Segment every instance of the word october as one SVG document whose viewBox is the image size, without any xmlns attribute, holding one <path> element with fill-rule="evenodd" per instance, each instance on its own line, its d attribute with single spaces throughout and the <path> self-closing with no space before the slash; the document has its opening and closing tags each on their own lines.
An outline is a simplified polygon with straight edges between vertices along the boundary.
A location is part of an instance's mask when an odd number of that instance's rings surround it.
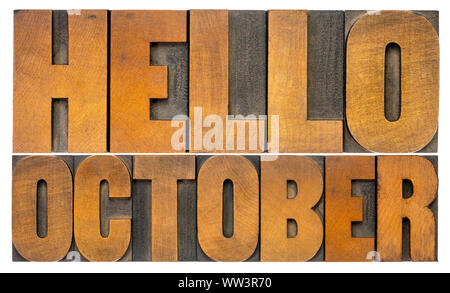
<svg viewBox="0 0 450 293">
<path fill-rule="evenodd" d="M 191 260 L 239 261 L 250 260 L 273 261 L 300 261 L 315 260 L 338 261 L 363 261 L 367 260 L 398 261 L 402 260 L 429 261 L 436 259 L 436 196 L 437 190 L 436 157 L 404 156 L 338 156 L 314 157 L 282 155 L 273 160 L 265 160 L 257 156 L 246 157 L 234 155 L 200 156 L 188 155 L 152 155 L 126 156 L 99 155 L 90 157 L 50 156 L 16 157 L 13 177 L 12 218 L 13 241 L 16 252 L 23 258 L 34 261 L 55 261 L 64 258 L 70 249 L 78 251 L 84 259 L 95 261 L 136 260 L 168 261 Z M 405 218 L 409 224 L 405 231 Z"/>
</svg>

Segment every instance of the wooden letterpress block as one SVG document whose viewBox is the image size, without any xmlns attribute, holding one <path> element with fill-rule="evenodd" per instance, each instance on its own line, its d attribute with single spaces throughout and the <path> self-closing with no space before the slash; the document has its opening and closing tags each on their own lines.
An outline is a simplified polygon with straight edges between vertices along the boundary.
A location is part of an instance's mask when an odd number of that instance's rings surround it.
<svg viewBox="0 0 450 293">
<path fill-rule="evenodd" d="M 258 175 L 254 166 L 247 158 L 238 156 L 213 156 L 203 163 L 198 174 L 197 185 L 197 216 L 198 238 L 200 249 L 198 255 L 198 260 L 235 261 L 242 261 L 258 257 L 255 253 L 258 245 L 259 227 L 259 192 Z"/>
<path fill-rule="evenodd" d="M 437 29 L 421 12 L 397 11 L 375 11 L 369 12 L 351 11 L 346 13 L 347 55 L 346 117 L 347 121 L 344 137 L 344 150 L 350 152 L 362 152 L 366 150 L 378 152 L 413 152 L 421 150 L 428 152 L 436 151 L 437 141 L 438 104 L 439 96 L 439 49 Z M 425 13 L 432 22 L 436 22 L 437 16 L 435 12 Z"/>
<path fill-rule="evenodd" d="M 167 57 L 151 43 L 185 43 L 187 39 L 187 11 L 111 11 L 111 138 L 111 152 L 133 153 L 156 152 L 185 152 L 185 146 L 181 145 L 181 149 L 175 150 L 171 144 L 171 138 L 176 129 L 171 127 L 170 121 L 152 119 L 167 119 L 168 117 L 151 110 L 153 99 L 176 99 L 175 104 L 182 106 L 186 98 L 185 93 L 179 91 L 186 90 L 184 85 L 176 85 L 171 91 L 167 84 L 174 73 L 181 83 L 185 83 L 186 73 L 180 72 L 181 65 L 158 66 Z M 178 52 L 175 48 L 174 56 L 181 64 L 187 57 L 183 54 L 182 49 Z M 172 104 L 168 107 L 178 112 L 179 107 Z M 158 52 L 151 54 L 152 48 Z M 149 66 L 153 63 L 158 65 Z M 167 96 L 173 94 L 172 98 Z"/>
<path fill-rule="evenodd" d="M 191 121 L 191 151 L 212 152 L 264 152 L 265 129 L 256 119 L 260 115 L 265 115 L 266 75 L 266 23 L 265 12 L 253 11 L 232 11 L 192 10 L 190 14 L 190 85 L 189 110 Z M 242 115 L 231 118 L 227 115 Z M 221 124 L 220 131 L 217 124 Z M 214 136 L 214 141 L 209 136 Z"/>
<path fill-rule="evenodd" d="M 74 229 L 76 245 L 84 258 L 91 261 L 106 261 L 129 260 L 131 255 L 130 247 L 131 231 L 131 184 L 130 173 L 131 159 L 123 156 L 123 160 L 115 156 L 98 156 L 84 157 L 76 156 L 75 161 L 76 168 L 74 196 Z"/>
<path fill-rule="evenodd" d="M 374 237 L 361 238 L 354 234 L 353 222 L 358 222 L 362 223 L 365 219 L 372 219 L 367 215 L 368 211 L 367 206 L 374 206 L 375 202 L 375 198 L 369 197 L 370 193 L 372 185 L 366 185 L 360 180 L 375 180 L 375 157 L 354 156 L 350 157 L 339 156 L 337 157 L 326 157 L 326 192 L 325 207 L 326 211 L 325 226 L 325 261 L 365 261 L 370 252 L 375 251 L 375 241 Z M 359 225 L 358 229 L 359 235 L 371 230 L 375 225 L 369 226 Z M 352 195 L 357 190 L 359 197 Z"/>
<path fill-rule="evenodd" d="M 133 237 L 136 241 L 136 244 L 140 245 L 139 254 L 135 254 L 137 260 L 168 261 L 177 261 L 180 257 L 192 260 L 193 247 L 192 240 L 194 238 L 190 231 L 183 231 L 182 237 L 178 236 L 180 226 L 184 229 L 193 229 L 192 225 L 186 222 L 186 218 L 182 212 L 181 224 L 178 218 L 179 212 L 178 205 L 179 197 L 183 196 L 180 192 L 188 190 L 187 195 L 192 198 L 192 185 L 182 188 L 178 182 L 180 180 L 195 180 L 195 156 L 134 156 L 134 165 L 133 178 L 138 181 L 145 180 L 151 180 L 151 188 L 148 188 L 149 185 L 141 185 L 135 190 L 138 197 L 139 203 L 145 203 L 141 206 L 133 207 L 133 211 L 134 217 L 139 218 Z M 181 241 L 181 255 L 179 247 Z M 142 229 L 147 227 L 147 231 Z M 183 204 L 182 207 L 187 206 Z"/>
<path fill-rule="evenodd" d="M 340 85 L 339 74 L 342 69 L 339 65 L 339 61 L 332 61 L 315 69 L 309 67 L 310 73 L 308 73 L 308 47 L 315 52 L 311 54 L 316 60 L 321 53 L 315 50 L 321 50 L 322 54 L 328 53 L 332 55 L 329 59 L 338 58 L 342 55 L 339 47 L 342 42 L 337 35 L 333 35 L 335 30 L 340 31 L 338 23 L 339 14 L 328 16 L 330 22 L 336 23 L 337 27 L 321 23 L 317 18 L 317 14 L 312 13 L 308 22 L 308 11 L 269 11 L 268 22 L 268 80 L 269 152 L 278 150 L 271 150 L 270 141 L 276 134 L 277 129 L 271 126 L 272 115 L 279 115 L 279 152 L 342 152 L 342 121 L 316 121 L 308 120 L 308 93 L 312 95 L 310 104 L 317 114 L 323 106 L 336 103 L 336 113 L 330 116 L 339 117 L 342 100 L 339 90 Z M 327 75 L 318 71 L 322 69 L 330 74 L 329 70 L 336 65 L 337 69 L 337 77 L 331 79 L 337 89 L 324 90 L 323 82 L 328 81 Z M 313 34 L 315 30 L 322 27 L 326 36 L 322 36 L 317 40 L 317 34 Z M 310 46 L 308 46 L 308 26 L 312 26 L 310 36 L 313 40 Z M 329 50 L 324 50 L 323 46 L 337 46 L 337 49 Z M 327 102 L 328 93 L 332 98 Z M 315 62 L 311 59 L 310 65 Z"/>
<path fill-rule="evenodd" d="M 21 10 L 14 13 L 14 93 L 13 148 L 14 152 L 45 152 L 58 151 L 81 152 L 105 152 L 107 145 L 107 59 L 107 12 L 99 10 L 83 10 L 66 15 L 62 12 L 55 12 L 53 16 L 51 10 Z"/>
<path fill-rule="evenodd" d="M 229 180 L 224 180 L 223 185 L 222 194 L 223 198 L 222 203 L 223 211 L 221 216 L 218 220 L 222 219 L 222 232 L 224 236 L 229 236 L 233 234 L 234 228 L 234 194 L 233 183 Z M 260 156 L 243 156 L 252 163 L 258 174 L 258 178 L 260 178 Z M 196 165 L 197 177 L 201 168 L 206 161 L 212 157 L 208 155 L 204 155 L 200 156 L 196 156 Z M 214 261 L 209 256 L 205 254 L 205 253 L 197 242 L 197 261 Z M 258 242 L 257 246 L 254 252 L 246 261 L 250 261 L 252 262 L 260 260 L 260 243 Z M 195 226 L 197 226 L 197 205 L 195 205 Z M 197 232 L 195 235 L 197 236 Z"/>
<path fill-rule="evenodd" d="M 436 198 L 438 181 L 437 174 L 437 157 L 428 158 L 416 156 L 378 156 L 377 161 L 377 176 L 378 184 L 377 207 L 377 250 L 382 261 L 399 261 L 403 260 L 424 261 L 433 261 L 437 259 L 437 202 Z"/>
<path fill-rule="evenodd" d="M 59 261 L 67 254 L 72 242 L 72 175 L 67 163 L 63 159 L 52 156 L 30 156 L 25 158 L 13 157 L 12 200 L 12 220 L 13 252 L 13 260 L 48 261 Z M 71 161 L 71 157 L 65 157 L 69 162 Z"/>
<path fill-rule="evenodd" d="M 297 156 L 279 156 L 274 161 L 261 161 L 261 261 L 294 261 L 323 260 L 323 250 L 321 249 L 323 241 L 323 204 L 321 200 L 323 192 L 323 159 Z"/>
</svg>

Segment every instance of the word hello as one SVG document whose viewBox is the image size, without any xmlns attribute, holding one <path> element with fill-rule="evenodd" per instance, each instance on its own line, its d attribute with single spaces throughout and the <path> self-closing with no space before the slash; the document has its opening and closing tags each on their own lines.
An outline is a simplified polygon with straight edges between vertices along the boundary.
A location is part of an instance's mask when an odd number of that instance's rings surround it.
<svg viewBox="0 0 450 293">
<path fill-rule="evenodd" d="M 83 10 L 72 13 L 44 10 L 19 10 L 14 14 L 14 108 L 13 147 L 15 153 L 58 152 L 91 153 L 111 152 L 116 153 L 234 152 L 305 153 L 336 153 L 353 150 L 344 145 L 344 136 L 361 150 L 383 153 L 406 153 L 419 151 L 428 145 L 436 135 L 438 125 L 439 79 L 439 41 L 437 31 L 425 13 L 406 11 L 380 11 L 373 13 L 306 11 L 237 11 L 215 10 L 171 11 L 117 11 Z M 226 128 L 231 116 L 240 115 L 245 132 L 231 134 L 218 126 Z M 192 129 L 170 120 L 179 115 L 194 120 L 202 118 L 203 123 L 191 125 Z M 201 117 L 194 118 L 194 112 L 201 108 Z M 266 119 L 253 119 L 260 116 Z"/>
<path fill-rule="evenodd" d="M 260 160 L 258 156 L 219 155 L 210 157 L 187 155 L 151 155 L 127 156 L 97 155 L 85 158 L 78 156 L 30 156 L 16 159 L 12 182 L 12 230 L 14 247 L 20 256 L 31 261 L 55 261 L 63 259 L 75 242 L 76 248 L 84 259 L 92 261 L 141 260 L 164 261 L 191 260 L 242 261 L 246 260 L 275 261 L 303 261 L 312 260 L 339 261 L 366 261 L 371 255 L 382 261 L 399 261 L 404 259 L 404 242 L 408 243 L 410 260 L 429 261 L 436 260 L 436 204 L 437 178 L 434 160 L 418 156 L 339 156 L 315 157 L 280 155 L 274 160 Z M 360 236 L 363 222 L 372 235 Z M 404 230 L 405 219 L 409 224 L 409 230 Z"/>
</svg>

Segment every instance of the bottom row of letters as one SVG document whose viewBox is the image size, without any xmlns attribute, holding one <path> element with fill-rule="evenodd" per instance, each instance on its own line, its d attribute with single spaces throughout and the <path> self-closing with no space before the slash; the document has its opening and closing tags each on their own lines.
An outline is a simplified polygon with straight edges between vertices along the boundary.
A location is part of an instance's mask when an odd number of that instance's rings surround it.
<svg viewBox="0 0 450 293">
<path fill-rule="evenodd" d="M 101 261 L 131 260 L 142 261 L 309 261 L 365 261 L 370 260 L 393 261 L 437 261 L 437 156 L 405 156 L 250 156 L 228 155 L 203 156 L 187 155 L 150 155 L 128 156 L 100 155 L 94 156 L 13 156 L 12 214 L 13 260 L 48 261 L 64 260 L 76 254 L 80 260 Z"/>
</svg>

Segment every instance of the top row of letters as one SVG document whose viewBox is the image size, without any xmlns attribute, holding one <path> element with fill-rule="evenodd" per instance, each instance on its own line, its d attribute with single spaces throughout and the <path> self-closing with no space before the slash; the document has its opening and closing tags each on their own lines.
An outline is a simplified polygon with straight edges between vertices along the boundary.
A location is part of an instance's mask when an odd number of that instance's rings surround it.
<svg viewBox="0 0 450 293">
<path fill-rule="evenodd" d="M 13 151 L 19 153 L 67 152 L 72 153 L 174 153 L 178 152 L 245 153 L 350 153 L 367 152 L 386 153 L 437 152 L 437 140 L 439 93 L 439 17 L 437 11 L 315 11 L 293 10 L 252 11 L 202 10 L 181 11 L 131 10 L 74 10 L 62 11 L 40 10 L 19 10 L 14 12 L 14 70 Z"/>
</svg>

